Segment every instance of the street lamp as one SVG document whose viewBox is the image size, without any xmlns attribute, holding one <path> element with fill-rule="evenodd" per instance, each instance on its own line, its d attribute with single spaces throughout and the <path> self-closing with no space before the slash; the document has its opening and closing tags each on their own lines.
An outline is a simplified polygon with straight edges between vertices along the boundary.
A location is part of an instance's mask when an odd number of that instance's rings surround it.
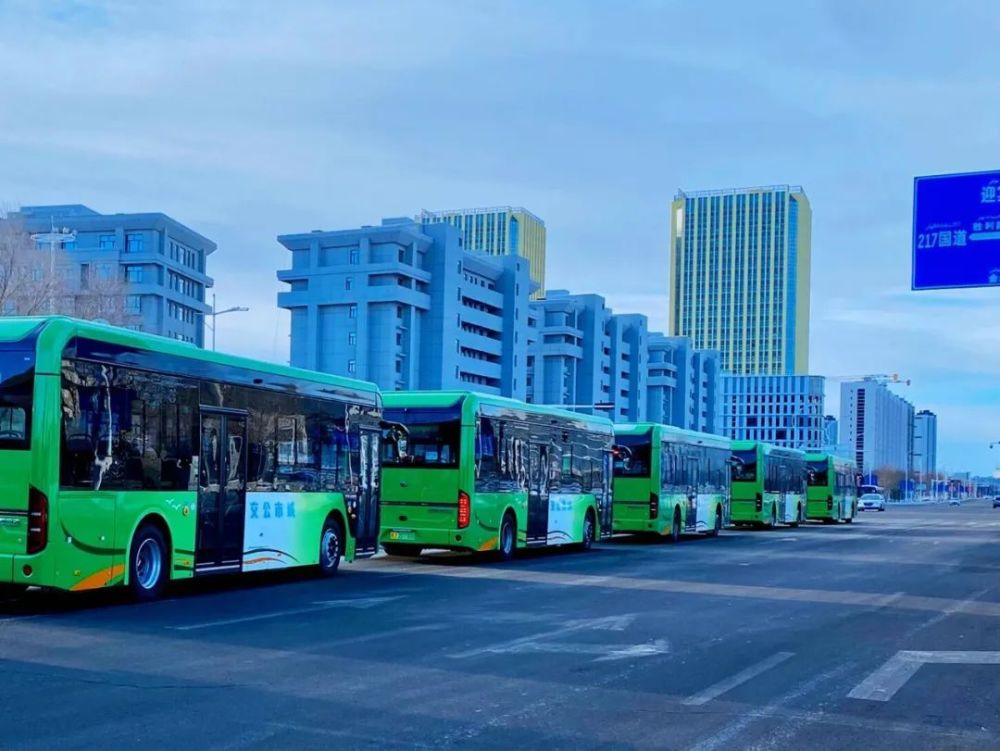
<svg viewBox="0 0 1000 751">
<path fill-rule="evenodd" d="M 56 229 L 53 221 L 50 232 L 37 233 L 30 235 L 31 239 L 37 243 L 42 242 L 49 242 L 49 276 L 47 282 L 49 288 L 48 311 L 51 315 L 55 313 L 55 252 L 57 244 L 61 247 L 64 242 L 76 240 L 76 231 L 65 228 Z"/>
<path fill-rule="evenodd" d="M 216 297 L 213 292 L 212 299 L 212 310 L 208 315 L 212 317 L 212 322 L 211 326 L 212 332 L 212 350 L 216 351 L 216 318 L 221 315 L 234 312 L 247 312 L 251 309 L 241 306 L 235 306 L 219 311 L 216 306 Z"/>
</svg>

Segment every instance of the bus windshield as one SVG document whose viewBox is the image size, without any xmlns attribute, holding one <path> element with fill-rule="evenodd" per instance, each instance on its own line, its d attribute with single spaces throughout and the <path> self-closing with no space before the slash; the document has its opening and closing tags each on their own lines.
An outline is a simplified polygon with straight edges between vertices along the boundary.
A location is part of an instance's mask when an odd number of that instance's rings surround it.
<svg viewBox="0 0 1000 751">
<path fill-rule="evenodd" d="M 651 477 L 651 431 L 640 435 L 620 435 L 615 437 L 614 460 L 614 477 Z"/>
<path fill-rule="evenodd" d="M 808 485 L 812 487 L 825 486 L 829 484 L 829 469 L 827 460 L 811 461 L 808 464 L 808 470 L 807 475 L 808 481 Z"/>
<path fill-rule="evenodd" d="M 752 482 L 756 481 L 757 459 L 757 452 L 753 449 L 748 450 L 735 450 L 732 454 L 731 480 L 734 482 Z"/>
<path fill-rule="evenodd" d="M 10 449 L 25 450 L 29 448 L 30 440 L 30 427 L 34 366 L 34 353 L 27 350 L 0 351 L 0 449 Z"/>
<path fill-rule="evenodd" d="M 386 409 L 383 416 L 384 422 L 402 426 L 398 429 L 390 429 L 383 443 L 382 466 L 390 467 L 458 468 L 459 460 L 460 436 L 460 410 L 456 407 L 447 409 L 421 408 Z"/>
</svg>

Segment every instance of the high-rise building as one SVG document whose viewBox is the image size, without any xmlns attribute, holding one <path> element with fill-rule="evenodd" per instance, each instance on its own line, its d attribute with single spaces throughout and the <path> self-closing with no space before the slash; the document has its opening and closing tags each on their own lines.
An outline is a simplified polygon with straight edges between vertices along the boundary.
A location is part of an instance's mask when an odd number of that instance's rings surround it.
<svg viewBox="0 0 1000 751">
<path fill-rule="evenodd" d="M 811 235 L 811 207 L 801 186 L 780 185 L 765 187 L 691 192 L 679 191 L 672 205 L 670 247 L 670 290 L 669 325 L 671 334 L 690 337 L 696 348 L 721 350 L 723 369 L 734 374 L 807 374 L 808 356 Z"/>
<path fill-rule="evenodd" d="M 466 250 L 483 252 L 493 256 L 516 255 L 528 260 L 530 268 L 530 277 L 538 286 L 532 297 L 537 300 L 545 295 L 546 231 L 544 221 L 524 208 L 505 206 L 497 207 L 435 211 L 422 211 L 417 218 L 420 223 L 448 222 L 462 230 Z"/>
<path fill-rule="evenodd" d="M 213 279 L 206 274 L 207 257 L 216 250 L 217 244 L 163 213 L 101 214 L 83 205 L 72 205 L 26 206 L 10 216 L 28 233 L 44 233 L 54 227 L 76 231 L 75 240 L 63 243 L 64 257 L 71 266 L 66 271 L 76 287 L 85 286 L 91 275 L 105 279 L 124 279 L 126 309 L 134 318 L 133 328 L 204 346 L 204 316 L 212 310 L 206 303 L 206 289 L 213 286 Z"/>
<path fill-rule="evenodd" d="M 381 225 L 334 231 L 317 231 L 279 236 L 278 241 L 291 253 L 291 267 L 278 272 L 278 279 L 290 287 L 278 295 L 278 306 L 291 312 L 291 365 L 373 381 L 384 389 L 469 389 L 523 399 L 526 386 L 528 299 L 532 289 L 527 260 L 516 256 L 493 257 L 463 249 L 461 231 L 447 223 L 420 224 L 408 218 L 383 220 Z"/>
<path fill-rule="evenodd" d="M 921 410 L 915 415 L 913 425 L 913 468 L 921 481 L 928 482 L 932 480 L 937 470 L 936 454 L 937 446 L 937 415 L 929 410 Z"/>
<path fill-rule="evenodd" d="M 824 442 L 824 377 L 812 375 L 739 375 L 723 374 L 722 420 L 723 433 L 735 440 L 758 440 L 781 446 L 811 451 L 821 450 Z"/>
<path fill-rule="evenodd" d="M 650 332 L 648 338 L 647 421 L 660 423 L 708 433 L 722 434 L 720 419 L 722 388 L 721 358 L 718 351 L 694 349 L 689 338 L 666 336 L 661 333 Z"/>
<path fill-rule="evenodd" d="M 618 422 L 654 421 L 707 432 L 716 432 L 719 388 L 719 353 L 693 350 L 688 339 L 649 332 L 647 316 L 637 314 L 615 314 L 598 294 L 571 294 L 565 290 L 550 290 L 545 297 L 530 304 L 527 397 L 531 403 L 571 406 L 581 411 L 606 415 Z"/>
<path fill-rule="evenodd" d="M 842 455 L 855 461 L 857 468 L 867 474 L 885 468 L 906 472 L 911 468 L 913 445 L 914 407 L 908 401 L 894 393 L 883 383 L 873 378 L 841 383 L 840 451 Z"/>
</svg>

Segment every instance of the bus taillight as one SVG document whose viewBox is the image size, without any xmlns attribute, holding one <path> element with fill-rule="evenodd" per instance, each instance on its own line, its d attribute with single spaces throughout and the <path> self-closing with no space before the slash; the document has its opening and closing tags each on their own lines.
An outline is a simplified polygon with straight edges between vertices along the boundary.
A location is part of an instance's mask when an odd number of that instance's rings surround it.
<svg viewBox="0 0 1000 751">
<path fill-rule="evenodd" d="M 833 508 L 833 501 L 832 496 L 828 496 L 827 505 L 827 510 L 832 510 Z"/>
<path fill-rule="evenodd" d="M 649 519 L 656 519 L 659 514 L 659 502 L 658 495 L 651 492 L 649 496 Z"/>
<path fill-rule="evenodd" d="M 48 534 L 48 516 L 49 509 L 47 496 L 36 488 L 29 485 L 28 531 L 27 542 L 27 553 L 32 554 L 40 552 L 46 547 Z"/>
<path fill-rule="evenodd" d="M 468 527 L 470 523 L 471 516 L 470 497 L 465 491 L 459 491 L 458 498 L 458 504 L 457 527 L 461 529 Z"/>
<path fill-rule="evenodd" d="M 763 502 L 762 495 L 759 493 L 756 494 L 755 508 L 756 512 L 762 512 L 762 500 Z"/>
</svg>

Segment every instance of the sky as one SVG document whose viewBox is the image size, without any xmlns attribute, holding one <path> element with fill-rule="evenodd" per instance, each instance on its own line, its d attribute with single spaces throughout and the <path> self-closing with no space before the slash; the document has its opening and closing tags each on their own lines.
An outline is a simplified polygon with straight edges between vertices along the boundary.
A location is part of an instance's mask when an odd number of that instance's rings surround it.
<svg viewBox="0 0 1000 751">
<path fill-rule="evenodd" d="M 913 176 L 1000 168 L 1000 15 L 991 3 L 965 0 L 839 0 L 675 2 L 535 2 L 209 1 L 171 2 L 0 0 L 0 206 L 81 202 L 100 212 L 162 211 L 218 242 L 209 265 L 220 307 L 245 304 L 252 310 L 219 318 L 219 349 L 279 362 L 288 358 L 288 316 L 276 308 L 276 270 L 291 263 L 275 236 L 299 231 L 348 228 L 431 209 L 500 205 L 523 205 L 547 222 L 549 287 L 604 294 L 614 311 L 645 313 L 653 330 L 667 327 L 669 205 L 676 191 L 791 183 L 804 186 L 814 211 L 810 372 L 834 377 L 895 372 L 912 383 L 894 390 L 939 417 L 939 467 L 990 474 L 1000 460 L 1000 385 L 1000 310 L 996 290 L 909 291 Z M 839 381 L 830 379 L 826 411 L 838 414 Z"/>
</svg>

